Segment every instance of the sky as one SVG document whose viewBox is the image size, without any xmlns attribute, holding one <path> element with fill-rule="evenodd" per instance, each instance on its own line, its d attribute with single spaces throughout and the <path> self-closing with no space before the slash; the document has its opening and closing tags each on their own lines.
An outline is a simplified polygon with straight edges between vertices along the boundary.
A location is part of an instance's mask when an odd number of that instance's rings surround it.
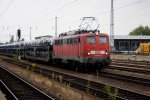
<svg viewBox="0 0 150 100">
<path fill-rule="evenodd" d="M 34 37 L 48 35 L 55 36 L 55 17 L 59 17 L 57 19 L 57 34 L 70 31 L 70 30 L 74 30 L 78 29 L 81 22 L 81 18 L 86 17 L 96 17 L 100 26 L 99 28 L 100 32 L 109 34 L 110 36 L 110 18 L 111 0 L 0 0 L 0 42 L 7 42 L 9 41 L 11 36 L 14 35 L 14 36 L 16 40 L 16 37 L 17 29 L 21 29 L 21 38 L 23 38 L 27 41 L 28 40 L 30 40 L 30 27 L 31 29 L 31 38 L 33 41 Z M 147 24 L 150 28 L 150 0 L 114 0 L 114 35 L 128 35 L 132 30 L 141 25 L 146 26 Z"/>
</svg>

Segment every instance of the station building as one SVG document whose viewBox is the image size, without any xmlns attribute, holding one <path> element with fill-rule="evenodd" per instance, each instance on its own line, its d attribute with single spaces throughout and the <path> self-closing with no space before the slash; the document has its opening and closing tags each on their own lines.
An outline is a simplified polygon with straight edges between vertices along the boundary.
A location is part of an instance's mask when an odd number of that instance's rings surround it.
<svg viewBox="0 0 150 100">
<path fill-rule="evenodd" d="M 132 51 L 130 52 L 137 50 L 138 46 L 139 48 L 140 43 L 145 43 L 150 42 L 150 35 L 140 35 L 136 36 L 132 35 L 115 35 L 114 38 L 114 44 L 115 52 L 128 52 Z"/>
</svg>

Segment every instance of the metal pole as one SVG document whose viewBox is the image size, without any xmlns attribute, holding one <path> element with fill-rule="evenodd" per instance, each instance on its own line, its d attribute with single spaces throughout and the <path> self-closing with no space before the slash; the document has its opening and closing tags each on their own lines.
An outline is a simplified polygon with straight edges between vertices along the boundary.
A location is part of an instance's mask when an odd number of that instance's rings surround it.
<svg viewBox="0 0 150 100">
<path fill-rule="evenodd" d="M 110 23 L 110 42 L 111 48 L 113 51 L 114 47 L 114 11 L 113 4 L 113 0 L 111 0 L 111 10 Z"/>
<path fill-rule="evenodd" d="M 55 17 L 55 36 L 57 36 L 57 18 L 59 17 Z"/>
<path fill-rule="evenodd" d="M 31 25 L 30 27 L 30 41 L 31 39 Z"/>
</svg>

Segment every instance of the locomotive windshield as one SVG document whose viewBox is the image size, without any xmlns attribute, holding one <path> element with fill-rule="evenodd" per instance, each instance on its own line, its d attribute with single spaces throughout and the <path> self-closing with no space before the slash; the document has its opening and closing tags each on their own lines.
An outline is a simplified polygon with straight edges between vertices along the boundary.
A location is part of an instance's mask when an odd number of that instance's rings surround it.
<svg viewBox="0 0 150 100">
<path fill-rule="evenodd" d="M 94 36 L 91 36 L 87 37 L 87 43 L 91 43 L 89 44 L 95 43 L 96 40 Z"/>
<path fill-rule="evenodd" d="M 102 43 L 107 43 L 107 38 L 105 36 L 101 36 L 99 39 L 99 42 Z"/>
</svg>

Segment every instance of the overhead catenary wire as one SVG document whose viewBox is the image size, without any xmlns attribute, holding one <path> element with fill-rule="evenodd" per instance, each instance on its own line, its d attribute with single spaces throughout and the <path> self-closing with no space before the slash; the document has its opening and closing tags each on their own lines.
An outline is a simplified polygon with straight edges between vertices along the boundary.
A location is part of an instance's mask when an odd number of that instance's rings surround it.
<svg viewBox="0 0 150 100">
<path fill-rule="evenodd" d="M 0 9 L 2 7 L 3 1 L 4 0 L 0 0 Z"/>
<path fill-rule="evenodd" d="M 116 8 L 115 11 L 125 8 L 135 5 L 141 3 L 145 1 L 149 1 L 147 0 L 138 0 L 138 1 L 131 3 L 121 7 Z"/>
<path fill-rule="evenodd" d="M 68 6 L 69 6 L 75 2 L 77 1 L 75 0 L 74 0 L 70 2 L 65 5 L 63 5 L 63 6 L 56 9 L 48 13 L 41 16 L 33 21 L 32 22 L 20 25 L 22 27 L 28 27 L 30 25 L 31 27 L 31 24 L 38 23 L 39 23 L 43 20 L 45 20 L 43 19 L 50 15 L 57 13 L 56 12 L 65 8 Z M 52 19 L 53 19 L 53 17 L 52 17 L 47 20 Z M 46 9 L 45 8 L 45 10 L 46 10 Z"/>
<path fill-rule="evenodd" d="M 131 6 L 136 5 L 145 1 L 148 1 L 146 0 L 141 0 L 143 1 L 139 1 L 133 2 L 129 4 L 119 7 L 114 9 L 114 12 L 121 10 L 119 9 L 127 8 Z M 108 10 L 109 11 L 105 11 L 98 13 L 94 14 L 93 12 L 94 16 L 99 15 L 103 15 L 104 17 L 105 14 L 109 14 L 110 11 Z M 77 20 L 73 21 L 69 21 L 71 22 L 75 22 Z M 63 24 L 62 26 L 63 26 L 67 24 Z M 85 13 L 85 12 L 84 11 L 84 13 Z M 69 24 L 69 23 L 68 22 L 68 24 Z"/>
<path fill-rule="evenodd" d="M 13 0 L 10 0 L 10 1 L 7 6 L 0 15 L 0 18 L 4 15 L 13 2 Z"/>
<path fill-rule="evenodd" d="M 62 6 L 62 9 L 56 10 L 59 8 L 54 9 L 47 13 L 46 13 L 45 14 L 43 10 L 50 11 L 48 10 L 51 8 L 44 7 L 46 8 L 42 10 L 39 12 L 42 12 L 43 11 L 43 14 L 39 15 L 37 19 L 34 20 L 29 23 L 22 23 L 19 25 L 14 26 L 16 25 L 13 26 L 16 28 L 18 28 L 20 26 L 22 28 L 26 28 L 33 25 L 38 25 L 36 26 L 41 27 L 40 25 L 42 21 L 43 24 L 47 22 L 52 23 L 50 22 L 54 21 L 54 18 L 57 14 L 60 20 L 58 21 L 61 21 L 61 25 L 59 22 L 59 27 L 68 27 L 68 28 L 73 26 L 74 27 L 76 25 L 79 18 L 78 19 L 77 14 L 76 12 L 72 12 L 72 7 L 76 6 L 82 9 L 82 8 L 86 9 L 90 8 L 89 9 L 93 7 L 92 4 L 90 7 L 86 6 L 86 1 L 80 1 L 80 3 L 76 2 L 78 1 L 76 0 L 75 3 L 74 3 L 63 8 L 63 6 L 67 5 L 69 2 L 64 5 L 59 7 L 60 9 Z M 121 12 L 122 10 L 123 9 L 128 8 L 141 3 L 145 1 L 148 1 L 146 0 L 141 0 L 143 1 L 136 0 L 136 2 L 131 1 L 133 2 L 129 4 L 125 4 L 120 7 L 115 8 L 114 12 Z M 100 18 L 102 18 L 101 16 L 106 17 L 106 14 L 109 14 L 110 11 L 109 10 L 105 12 L 106 11 L 102 12 L 98 12 L 98 10 L 96 10 L 91 13 L 96 16 L 100 16 Z M 124 17 L 122 18 L 118 17 L 118 19 L 115 19 L 115 22 L 120 22 L 124 20 L 133 19 L 131 15 L 129 13 L 128 16 L 127 17 L 123 16 L 123 12 L 122 11 L 122 16 L 120 17 Z M 66 21 L 62 20 L 65 19 L 69 16 L 70 18 L 70 16 L 74 16 L 73 18 L 68 20 L 69 21 L 64 20 Z M 88 11 L 86 11 L 82 12 L 82 10 L 80 11 L 84 14 L 82 15 L 88 15 Z M 92 1 L 89 0 L 88 4 L 89 3 L 91 4 Z M 102 22 L 100 19 L 100 22 L 104 23 L 105 21 L 102 20 Z M 120 13 L 119 15 L 115 14 L 115 16 L 120 16 Z M 10 26 L 9 27 L 10 28 L 14 27 L 12 26 L 14 25 Z M 145 14 L 145 15 L 142 16 L 149 16 Z M 103 6 L 102 4 L 101 8 Z M 107 18 L 103 19 L 105 20 Z M 5 28 L 6 30 L 7 28 L 7 27 Z M 96 2 L 98 3 L 97 0 Z M 130 13 L 132 12 L 128 12 Z M 141 10 L 142 12 L 142 9 Z M 109 24 L 109 21 L 108 22 Z M 2 30 L 2 27 L 1 28 Z"/>
<path fill-rule="evenodd" d="M 66 7 L 69 6 L 74 2 L 76 1 L 74 0 L 69 3 L 55 10 L 50 12 L 50 13 L 45 14 L 33 22 L 29 23 L 22 25 L 24 24 L 20 25 L 20 26 L 24 27 L 34 23 L 38 23 L 39 22 L 40 23 L 42 18 L 46 17 L 55 13 L 60 10 L 61 10 Z M 137 1 L 127 5 L 114 9 L 114 11 L 124 8 L 134 5 L 140 3 L 144 1 L 148 1 L 147 0 L 143 0 L 141 1 Z M 98 15 L 99 14 L 104 15 L 105 14 L 109 14 L 109 11 L 106 11 L 99 13 L 93 15 Z M 70 22 L 74 22 L 76 21 L 72 21 Z M 13 25 L 16 26 L 18 25 Z M 83 7 L 85 7 L 84 5 Z M 62 17 L 61 15 L 60 17 Z M 52 17 L 51 19 L 53 19 Z M 81 4 L 81 3 L 80 2 L 80 4 Z M 76 20 L 77 20 L 77 19 L 76 18 Z"/>
</svg>

